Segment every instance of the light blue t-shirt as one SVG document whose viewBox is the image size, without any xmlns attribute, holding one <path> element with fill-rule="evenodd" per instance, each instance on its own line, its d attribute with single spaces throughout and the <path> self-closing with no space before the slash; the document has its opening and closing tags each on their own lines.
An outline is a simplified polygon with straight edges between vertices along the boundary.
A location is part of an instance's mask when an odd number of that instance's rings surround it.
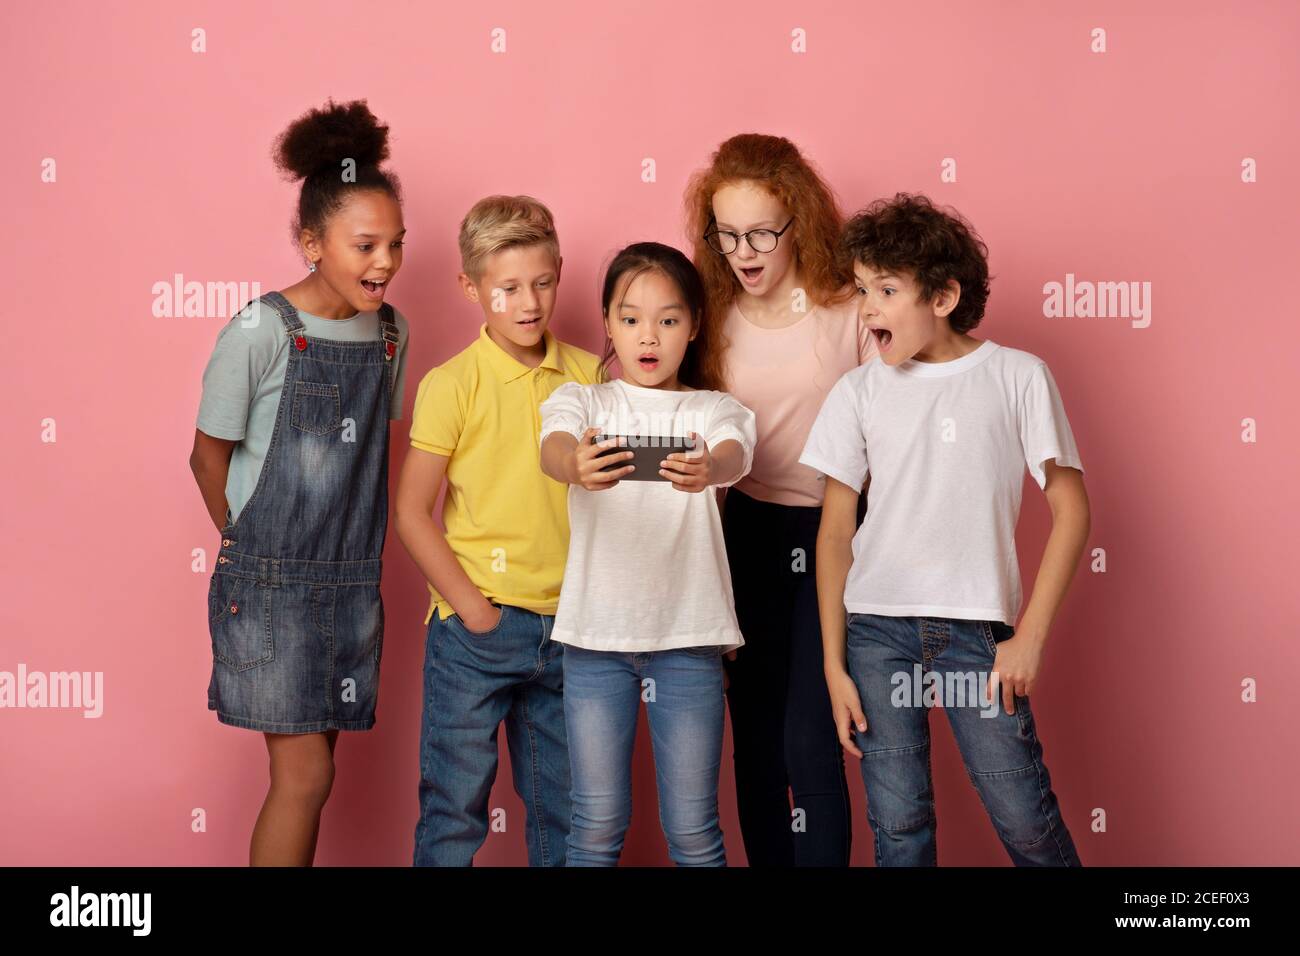
<svg viewBox="0 0 1300 956">
<path fill-rule="evenodd" d="M 246 313 L 237 314 L 222 328 L 203 376 L 203 387 L 196 428 L 213 437 L 237 441 L 230 460 L 226 495 L 233 523 L 255 490 L 271 439 L 287 369 L 290 342 L 283 323 L 273 307 L 254 301 Z M 343 341 L 380 341 L 378 311 L 361 312 L 345 320 L 327 319 L 298 310 L 307 337 Z M 408 322 L 395 308 L 394 320 L 399 332 L 390 418 L 402 418 Z"/>
</svg>

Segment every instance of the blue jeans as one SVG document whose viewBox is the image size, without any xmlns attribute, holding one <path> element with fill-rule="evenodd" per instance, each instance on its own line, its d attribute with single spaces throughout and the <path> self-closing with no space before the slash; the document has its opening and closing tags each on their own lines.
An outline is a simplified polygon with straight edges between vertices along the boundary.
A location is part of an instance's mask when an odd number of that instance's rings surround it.
<svg viewBox="0 0 1300 956">
<path fill-rule="evenodd" d="M 723 677 L 720 647 L 695 647 L 639 653 L 596 651 L 570 645 L 566 649 L 564 707 L 569 737 L 572 780 L 572 811 L 567 862 L 569 866 L 616 866 L 632 813 L 632 762 L 640 701 L 645 699 L 656 771 L 660 819 L 671 859 L 679 866 L 726 866 L 716 791 L 720 772 L 724 714 Z"/>
<path fill-rule="evenodd" d="M 419 821 L 416 828 L 414 862 L 418 866 L 469 866 L 487 836 L 489 820 L 489 795 L 498 767 L 498 727 L 504 719 L 515 788 L 526 809 L 525 831 L 529 862 L 532 866 L 563 866 L 570 815 L 570 780 L 563 705 L 563 646 L 550 640 L 554 617 L 503 604 L 498 625 L 486 632 L 470 632 L 456 614 L 441 622 L 436 611 L 428 625 L 424 671 L 424 699 L 420 743 Z"/>
<path fill-rule="evenodd" d="M 1017 866 L 1081 866 L 1051 786 L 1027 697 L 1015 697 L 1016 715 L 1007 715 L 999 698 L 986 704 L 982 686 L 994 663 L 997 643 L 1013 636 L 1014 630 L 1002 622 L 850 613 L 848 617 L 847 666 L 856 685 L 868 727 L 864 734 L 854 730 L 854 741 L 862 752 L 861 769 L 868 800 L 868 817 L 875 839 L 876 865 L 936 866 L 936 825 L 930 767 L 929 706 L 925 686 L 929 683 L 939 693 L 968 773 L 1008 854 Z"/>
</svg>

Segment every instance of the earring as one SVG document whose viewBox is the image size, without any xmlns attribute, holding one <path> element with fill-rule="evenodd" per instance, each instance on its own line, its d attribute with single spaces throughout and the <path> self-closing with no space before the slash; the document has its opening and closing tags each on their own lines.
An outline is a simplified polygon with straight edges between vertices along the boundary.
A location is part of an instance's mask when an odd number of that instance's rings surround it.
<svg viewBox="0 0 1300 956">
<path fill-rule="evenodd" d="M 309 262 L 309 272 L 313 273 L 317 271 L 316 262 L 313 260 Z"/>
</svg>

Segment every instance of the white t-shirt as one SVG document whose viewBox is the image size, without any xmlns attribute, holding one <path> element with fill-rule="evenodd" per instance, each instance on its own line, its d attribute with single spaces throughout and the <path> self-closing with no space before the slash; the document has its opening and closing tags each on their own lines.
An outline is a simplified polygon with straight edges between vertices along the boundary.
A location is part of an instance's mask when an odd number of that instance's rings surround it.
<svg viewBox="0 0 1300 956">
<path fill-rule="evenodd" d="M 893 368 L 877 358 L 845 374 L 833 387 L 814 424 L 800 461 L 859 491 L 871 473 L 866 519 L 853 538 L 853 562 L 846 581 L 844 604 L 847 612 L 1017 622 L 1022 596 L 1014 534 L 1020 508 L 1026 465 L 1040 487 L 1045 487 L 1045 460 L 1083 470 L 1056 384 L 1045 363 L 1034 355 L 985 340 L 974 351 L 949 362 L 927 363 L 908 360 Z"/>
<path fill-rule="evenodd" d="M 712 487 L 696 494 L 677 490 L 667 481 L 620 480 L 613 488 L 592 492 L 575 483 L 568 488 L 569 548 L 552 639 L 592 650 L 643 652 L 691 646 L 722 645 L 723 652 L 742 646 L 716 495 Z M 737 440 L 744 450 L 742 477 L 751 467 L 756 438 L 754 413 L 725 393 L 708 390 L 675 391 L 647 388 L 617 380 L 595 385 L 561 384 L 541 406 L 541 443 L 553 432 L 564 431 L 580 439 L 587 428 L 596 426 L 609 435 L 684 437 L 697 431 L 712 452 L 723 441 Z"/>
</svg>

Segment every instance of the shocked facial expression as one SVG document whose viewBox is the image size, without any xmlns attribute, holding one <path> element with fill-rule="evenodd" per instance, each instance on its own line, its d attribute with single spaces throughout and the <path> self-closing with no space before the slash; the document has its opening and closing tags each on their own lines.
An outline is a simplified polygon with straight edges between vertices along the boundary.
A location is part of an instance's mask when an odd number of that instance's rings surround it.
<svg viewBox="0 0 1300 956">
<path fill-rule="evenodd" d="M 649 388 L 677 389 L 679 385 L 677 374 L 689 344 L 698 331 L 681 292 L 673 281 L 658 271 L 647 270 L 622 281 L 616 289 L 605 319 L 607 333 L 611 339 L 623 371 L 623 377 L 633 384 Z"/>
<path fill-rule="evenodd" d="M 328 219 L 323 237 L 305 233 L 302 243 L 309 259 L 315 263 L 320 279 L 328 290 L 357 312 L 377 310 L 382 303 L 389 285 L 401 266 L 405 233 L 400 205 L 392 196 L 380 190 L 367 190 L 352 193 Z"/>
<path fill-rule="evenodd" d="M 953 290 L 943 290 L 930 302 L 921 301 L 919 288 L 913 275 L 905 270 L 881 271 L 858 262 L 853 265 L 860 320 L 866 325 L 874 338 L 881 359 L 892 367 L 912 358 L 931 362 L 930 353 L 950 339 L 956 338 L 946 318 L 957 302 Z"/>
<path fill-rule="evenodd" d="M 713 195 L 712 208 L 716 222 L 708 229 L 732 233 L 736 237 L 750 235 L 737 241 L 730 236 L 720 236 L 725 248 L 736 247 L 724 255 L 744 290 L 759 299 L 778 286 L 794 264 L 795 257 L 792 232 L 787 229 L 792 218 L 784 204 L 760 184 L 748 180 L 722 186 Z M 764 230 L 755 235 L 751 230 Z M 755 245 L 766 251 L 756 251 Z"/>
</svg>

